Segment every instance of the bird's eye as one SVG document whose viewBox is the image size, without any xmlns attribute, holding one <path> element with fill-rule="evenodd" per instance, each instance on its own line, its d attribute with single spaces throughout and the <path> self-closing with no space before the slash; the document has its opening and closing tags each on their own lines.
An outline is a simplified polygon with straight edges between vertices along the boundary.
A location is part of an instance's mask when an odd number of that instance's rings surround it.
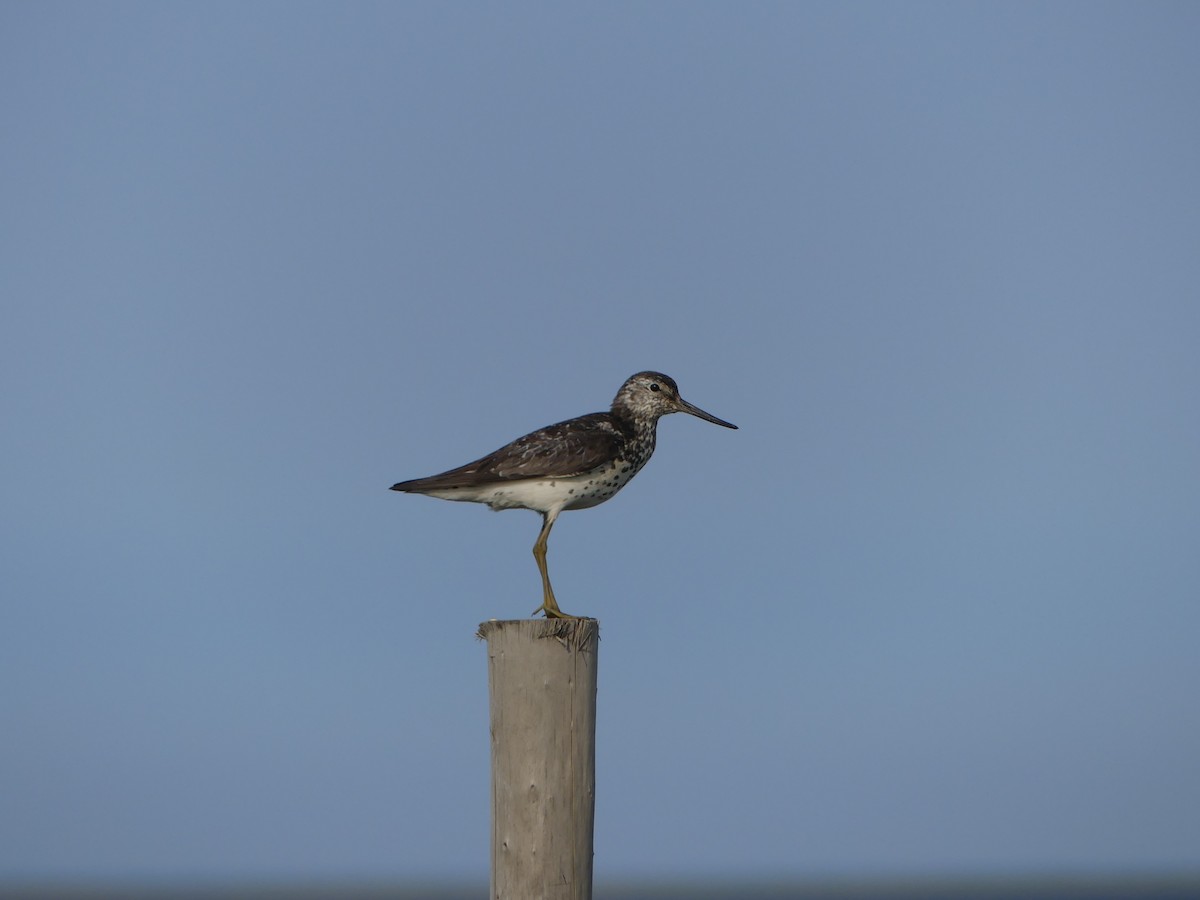
<svg viewBox="0 0 1200 900">
<path fill-rule="evenodd" d="M 652 392 L 659 392 L 660 388 L 659 384 L 653 383 L 649 385 Z"/>
</svg>

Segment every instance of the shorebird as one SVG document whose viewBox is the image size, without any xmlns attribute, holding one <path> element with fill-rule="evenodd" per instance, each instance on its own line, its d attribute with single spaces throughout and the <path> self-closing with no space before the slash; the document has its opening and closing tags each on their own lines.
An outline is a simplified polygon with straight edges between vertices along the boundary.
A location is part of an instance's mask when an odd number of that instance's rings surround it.
<svg viewBox="0 0 1200 900">
<path fill-rule="evenodd" d="M 738 427 L 702 410 L 681 398 L 675 380 L 661 373 L 646 370 L 628 378 L 617 393 L 609 412 L 588 414 L 545 427 L 517 439 L 487 456 L 437 475 L 396 483 L 390 490 L 423 494 L 441 499 L 483 503 L 495 510 L 522 508 L 540 512 L 544 523 L 532 549 L 543 583 L 543 603 L 533 614 L 544 612 L 547 618 L 576 618 L 560 610 L 551 585 L 546 562 L 547 542 L 552 527 L 561 511 L 591 508 L 611 498 L 644 467 L 655 449 L 657 423 L 661 416 L 682 411 L 731 430 Z"/>
</svg>

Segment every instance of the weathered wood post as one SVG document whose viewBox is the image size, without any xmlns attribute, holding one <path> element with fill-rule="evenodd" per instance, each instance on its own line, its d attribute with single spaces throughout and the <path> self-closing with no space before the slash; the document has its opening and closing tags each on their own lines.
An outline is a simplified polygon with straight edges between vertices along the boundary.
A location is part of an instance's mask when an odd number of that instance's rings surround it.
<svg viewBox="0 0 1200 900">
<path fill-rule="evenodd" d="M 478 633 L 488 644 L 492 783 L 491 900 L 589 900 L 592 896 L 594 800 L 595 723 L 599 626 L 595 619 L 528 619 L 483 622 Z"/>
</svg>

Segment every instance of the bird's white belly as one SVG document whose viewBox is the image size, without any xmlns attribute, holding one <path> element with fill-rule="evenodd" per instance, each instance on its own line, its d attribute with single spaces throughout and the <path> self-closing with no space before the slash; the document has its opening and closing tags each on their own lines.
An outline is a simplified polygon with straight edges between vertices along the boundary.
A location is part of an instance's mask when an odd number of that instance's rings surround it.
<svg viewBox="0 0 1200 900">
<path fill-rule="evenodd" d="M 494 510 L 525 508 L 545 513 L 553 509 L 583 509 L 598 505 L 610 498 L 636 474 L 637 469 L 628 463 L 614 468 L 603 469 L 577 476 L 554 478 L 528 479 L 500 482 L 484 486 L 454 488 L 425 492 L 440 499 L 486 503 Z"/>
</svg>

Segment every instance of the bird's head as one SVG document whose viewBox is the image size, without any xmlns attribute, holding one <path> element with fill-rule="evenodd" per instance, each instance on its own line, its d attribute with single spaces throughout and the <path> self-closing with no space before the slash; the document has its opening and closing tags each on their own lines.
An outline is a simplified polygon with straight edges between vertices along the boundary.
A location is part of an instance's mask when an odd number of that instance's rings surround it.
<svg viewBox="0 0 1200 900">
<path fill-rule="evenodd" d="M 733 429 L 738 427 L 698 408 L 681 397 L 676 382 L 668 376 L 658 372 L 646 371 L 633 375 L 623 384 L 613 402 L 613 413 L 637 420 L 655 422 L 664 415 L 680 412 L 684 412 L 721 426 Z"/>
</svg>

